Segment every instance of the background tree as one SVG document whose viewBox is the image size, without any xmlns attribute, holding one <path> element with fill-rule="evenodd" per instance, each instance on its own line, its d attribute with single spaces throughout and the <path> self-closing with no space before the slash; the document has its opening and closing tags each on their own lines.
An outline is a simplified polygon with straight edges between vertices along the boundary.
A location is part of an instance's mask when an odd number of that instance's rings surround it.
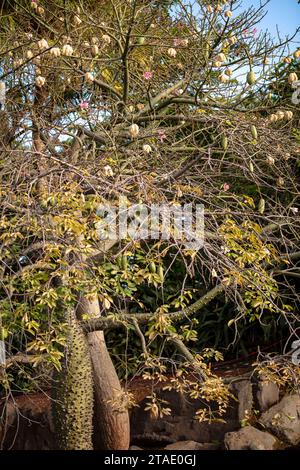
<svg viewBox="0 0 300 470">
<path fill-rule="evenodd" d="M 7 360 L 2 372 L 2 394 L 9 399 L 16 388 L 26 391 L 49 385 L 49 372 L 56 371 L 51 381 L 59 447 L 123 449 L 129 445 L 128 408 L 134 403 L 127 384 L 123 390 L 106 347 L 103 331 L 116 330 L 108 339 L 123 346 L 122 375 L 128 378 L 128 344 L 135 334 L 142 351 L 134 371 L 154 383 L 166 380 L 166 372 L 173 373 L 173 384 L 195 398 L 201 398 L 208 406 L 197 414 L 199 421 L 224 415 L 230 394 L 221 380 L 214 376 L 206 363 L 219 352 L 198 345 L 197 322 L 201 324 L 201 310 L 209 304 L 216 316 L 221 304 L 229 305 L 226 322 L 221 321 L 222 329 L 237 341 L 244 327 L 255 324 L 264 331 L 281 323 L 295 336 L 299 327 L 296 281 L 299 276 L 299 239 L 297 155 L 298 143 L 290 133 L 296 122 L 293 103 L 271 101 L 268 88 L 277 76 L 277 61 L 286 56 L 289 40 L 277 44 L 265 33 L 256 31 L 267 4 L 240 13 L 239 2 L 172 2 L 171 14 L 167 2 L 132 0 L 70 2 L 54 1 L 5 2 L 1 22 L 1 211 L 1 335 L 6 344 Z M 103 220 L 98 207 L 108 203 L 117 207 L 120 201 L 126 209 L 139 204 L 203 204 L 205 208 L 205 245 L 196 251 L 176 239 L 175 227 L 169 240 L 99 240 L 99 225 Z M 152 395 L 147 406 L 155 417 L 170 413 L 169 407 Z M 209 404 L 216 399 L 219 405 L 216 413 Z"/>
</svg>

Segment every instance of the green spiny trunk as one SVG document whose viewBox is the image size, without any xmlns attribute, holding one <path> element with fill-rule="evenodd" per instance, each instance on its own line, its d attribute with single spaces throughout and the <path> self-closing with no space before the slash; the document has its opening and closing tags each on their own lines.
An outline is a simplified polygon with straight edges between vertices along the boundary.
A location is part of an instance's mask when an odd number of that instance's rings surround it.
<svg viewBox="0 0 300 470">
<path fill-rule="evenodd" d="M 93 424 L 92 426 L 93 414 L 93 385 L 91 361 L 86 338 L 75 316 L 74 312 L 68 312 L 69 331 L 68 336 L 68 342 L 65 349 L 65 355 L 62 366 L 62 370 L 56 374 L 54 387 L 53 414 L 57 437 L 57 444 L 60 449 L 67 450 L 93 450 L 92 440 Z"/>
</svg>

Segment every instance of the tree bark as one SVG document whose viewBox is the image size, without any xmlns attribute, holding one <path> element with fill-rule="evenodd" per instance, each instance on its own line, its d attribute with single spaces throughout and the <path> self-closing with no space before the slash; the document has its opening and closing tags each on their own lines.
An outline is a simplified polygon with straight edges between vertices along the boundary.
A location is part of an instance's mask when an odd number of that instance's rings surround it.
<svg viewBox="0 0 300 470">
<path fill-rule="evenodd" d="M 86 334 L 88 341 L 92 364 L 94 384 L 94 446 L 95 450 L 128 450 L 130 441 L 130 426 L 128 409 L 118 404 L 122 395 L 122 388 L 105 343 L 104 333 L 101 331 L 97 331 Z M 92 318 L 99 317 L 100 313 L 99 302 L 96 294 L 91 300 L 84 297 L 80 297 L 77 312 L 77 316 L 81 317 L 84 314 Z"/>
</svg>

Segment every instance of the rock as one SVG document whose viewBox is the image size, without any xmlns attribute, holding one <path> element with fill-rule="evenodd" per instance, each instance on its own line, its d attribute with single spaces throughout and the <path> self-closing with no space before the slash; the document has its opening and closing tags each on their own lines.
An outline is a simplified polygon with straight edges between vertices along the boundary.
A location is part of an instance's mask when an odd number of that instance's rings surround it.
<svg viewBox="0 0 300 470">
<path fill-rule="evenodd" d="M 279 401 L 279 388 L 277 384 L 269 380 L 268 377 L 263 374 L 254 373 L 252 377 L 253 383 L 254 404 L 254 408 L 262 412 L 267 411 L 268 409 Z"/>
<path fill-rule="evenodd" d="M 170 404 L 171 414 L 162 418 L 152 418 L 149 412 L 144 409 L 148 399 L 145 399 L 139 403 L 139 407 L 135 407 L 131 414 L 131 442 L 143 442 L 151 444 L 164 444 L 160 447 L 170 444 L 182 441 L 194 441 L 199 443 L 218 442 L 223 442 L 226 432 L 234 431 L 239 429 L 240 425 L 238 417 L 238 404 L 235 400 L 231 400 L 229 408 L 223 418 L 227 422 L 198 422 L 195 418 L 196 411 L 205 406 L 201 400 L 194 400 L 174 390 L 170 391 L 157 390 L 157 398 L 164 400 Z"/>
<path fill-rule="evenodd" d="M 257 390 L 256 397 L 258 408 L 262 413 L 267 410 L 279 401 L 279 388 L 277 384 L 266 380 L 261 380 L 263 381 L 259 381 Z"/>
<path fill-rule="evenodd" d="M 260 423 L 268 430 L 291 445 L 296 445 L 300 443 L 300 395 L 292 395 L 286 396 L 277 404 L 273 406 L 267 411 L 263 413 L 260 419 Z"/>
<path fill-rule="evenodd" d="M 139 450 L 140 451 L 144 450 L 142 448 L 135 445 L 133 445 L 129 447 L 129 450 L 138 451 Z"/>
<path fill-rule="evenodd" d="M 180 441 L 166 446 L 164 450 L 172 451 L 176 450 L 183 451 L 187 451 L 206 450 L 216 450 L 220 447 L 216 444 L 210 443 L 201 443 L 194 441 L 189 440 L 187 441 Z"/>
<path fill-rule="evenodd" d="M 230 432 L 225 435 L 224 443 L 227 450 L 274 450 L 279 448 L 280 444 L 276 438 L 267 432 L 261 431 L 251 426 L 248 426 L 243 428 L 236 432 Z"/>
<path fill-rule="evenodd" d="M 239 422 L 246 418 L 248 412 L 252 411 L 253 403 L 252 385 L 249 380 L 240 381 L 236 382 L 231 385 L 233 393 L 235 394 L 238 400 L 238 418 Z"/>
</svg>

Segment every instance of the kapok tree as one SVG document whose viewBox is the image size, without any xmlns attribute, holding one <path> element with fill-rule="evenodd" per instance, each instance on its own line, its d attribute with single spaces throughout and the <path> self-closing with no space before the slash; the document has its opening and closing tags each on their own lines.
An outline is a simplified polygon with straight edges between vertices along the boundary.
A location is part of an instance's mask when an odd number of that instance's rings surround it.
<svg viewBox="0 0 300 470">
<path fill-rule="evenodd" d="M 234 307 L 228 327 L 238 335 L 241 322 L 283 321 L 296 334 L 298 326 L 297 295 L 294 280 L 299 274 L 299 187 L 296 173 L 297 143 L 292 136 L 295 105 L 286 101 L 280 110 L 269 94 L 270 81 L 274 81 L 274 67 L 287 55 L 288 39 L 274 43 L 267 33 L 257 30 L 267 4 L 243 11 L 237 1 L 164 2 L 135 0 L 79 1 L 29 1 L 3 2 L 0 36 L 1 58 L 1 293 L 1 335 L 6 347 L 6 361 L 2 368 L 2 395 L 8 399 L 16 388 L 30 390 L 50 385 L 53 390 L 53 404 L 59 447 L 66 449 L 123 449 L 129 446 L 128 408 L 134 403 L 126 382 L 122 389 L 105 343 L 104 331 L 119 329 L 114 341 L 124 344 L 125 369 L 128 338 L 136 335 L 142 346 L 137 371 L 153 383 L 166 381 L 166 373 L 172 372 L 172 386 L 207 404 L 196 415 L 201 420 L 223 416 L 230 396 L 223 382 L 212 373 L 206 361 L 218 352 L 197 349 L 195 323 L 201 320 L 201 309 L 217 300 L 230 299 Z M 176 239 L 175 228 L 167 240 L 100 239 L 99 228 L 104 219 L 98 208 L 106 204 L 117 207 L 120 200 L 127 209 L 136 204 L 203 204 L 205 209 L 205 244 L 197 250 Z M 152 393 L 147 407 L 156 417 L 168 414 L 171 410 Z M 181 272 L 171 290 L 169 280 L 179 265 Z M 219 403 L 217 413 L 209 406 L 212 401 Z M 178 356 L 169 355 L 173 348 Z"/>
</svg>

